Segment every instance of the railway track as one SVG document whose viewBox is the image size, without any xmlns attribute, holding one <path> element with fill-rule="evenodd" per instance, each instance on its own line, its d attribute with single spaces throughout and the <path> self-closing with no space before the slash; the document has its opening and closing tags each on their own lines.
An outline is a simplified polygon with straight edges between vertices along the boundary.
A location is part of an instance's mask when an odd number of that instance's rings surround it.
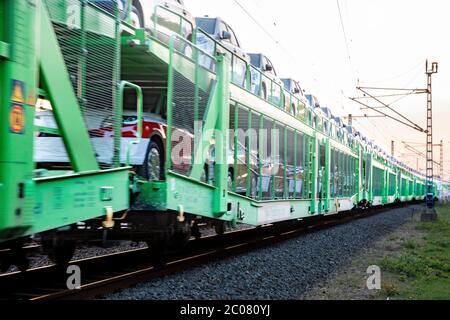
<svg viewBox="0 0 450 320">
<path fill-rule="evenodd" d="M 14 264 L 17 262 L 14 253 L 12 249 L 0 249 L 0 273 L 4 272 L 8 269 L 9 269 L 10 264 Z M 38 253 L 41 251 L 41 246 L 37 244 L 28 244 L 20 248 L 24 257 Z M 24 262 L 24 268 L 28 268 L 28 264 L 26 260 Z"/>
<path fill-rule="evenodd" d="M 53 265 L 29 270 L 25 272 L 18 272 L 0 276 L 0 299 L 15 300 L 57 300 L 90 299 L 94 298 L 139 284 L 159 277 L 164 276 L 217 259 L 222 259 L 297 237 L 303 234 L 314 232 L 358 219 L 364 218 L 393 209 L 399 206 L 391 206 L 354 213 L 345 213 L 313 219 L 267 226 L 248 230 L 230 232 L 220 236 L 212 236 L 190 241 L 182 254 L 169 253 L 166 258 L 166 263 L 160 267 L 154 267 L 149 249 L 139 249 L 80 260 L 69 263 L 80 268 L 82 283 L 80 288 L 75 290 L 68 290 L 66 282 L 69 276 L 66 272 L 67 268 L 59 268 Z"/>
</svg>

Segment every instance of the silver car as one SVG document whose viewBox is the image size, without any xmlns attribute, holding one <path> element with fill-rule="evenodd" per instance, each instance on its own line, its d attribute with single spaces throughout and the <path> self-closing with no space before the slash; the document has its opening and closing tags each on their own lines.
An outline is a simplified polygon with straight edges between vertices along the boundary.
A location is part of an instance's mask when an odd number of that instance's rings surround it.
<svg viewBox="0 0 450 320">
<path fill-rule="evenodd" d="M 193 31 L 196 27 L 194 18 L 187 10 L 184 4 L 183 0 L 132 0 L 130 9 L 128 0 L 119 0 L 118 5 L 122 20 L 129 21 L 135 28 L 145 29 L 155 36 L 163 38 L 162 40 L 166 42 L 172 34 L 178 34 L 188 40 L 192 40 Z M 109 12 L 113 13 L 114 9 L 114 0 L 93 0 L 94 4 Z"/>
</svg>

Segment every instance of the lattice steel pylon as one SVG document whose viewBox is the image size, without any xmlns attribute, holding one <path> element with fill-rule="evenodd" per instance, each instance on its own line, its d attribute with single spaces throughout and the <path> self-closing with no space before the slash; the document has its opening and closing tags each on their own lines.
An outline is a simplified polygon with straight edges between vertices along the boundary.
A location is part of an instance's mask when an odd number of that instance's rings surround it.
<svg viewBox="0 0 450 320">
<path fill-rule="evenodd" d="M 427 147 L 426 156 L 427 160 L 426 169 L 426 187 L 427 191 L 426 202 L 428 208 L 433 209 L 434 207 L 434 200 L 435 196 L 433 171 L 434 167 L 433 150 L 433 121 L 432 98 L 432 75 L 438 73 L 438 63 L 434 61 L 431 65 L 431 68 L 429 68 L 429 64 L 427 59 L 426 64 L 427 86 Z"/>
</svg>

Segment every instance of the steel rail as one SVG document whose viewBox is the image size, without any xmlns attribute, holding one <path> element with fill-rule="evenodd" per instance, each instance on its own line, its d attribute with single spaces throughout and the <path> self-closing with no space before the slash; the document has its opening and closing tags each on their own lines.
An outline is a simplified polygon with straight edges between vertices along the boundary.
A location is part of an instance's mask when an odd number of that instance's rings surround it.
<svg viewBox="0 0 450 320">
<path fill-rule="evenodd" d="M 160 267 L 154 267 L 154 263 L 150 258 L 150 251 L 146 249 L 139 249 L 97 257 L 74 261 L 69 264 L 80 267 L 82 274 L 82 284 L 79 289 L 68 290 L 65 281 L 68 276 L 64 270 L 54 266 L 50 266 L 0 276 L 0 299 L 41 301 L 48 300 L 67 300 L 92 299 L 160 277 L 175 273 L 216 260 L 224 259 L 291 239 L 307 234 L 359 219 L 365 218 L 403 206 L 401 205 L 391 205 L 353 213 L 349 212 L 326 216 L 316 217 L 307 220 L 291 221 L 280 224 L 240 231 L 233 231 L 220 236 L 210 236 L 189 242 L 183 254 L 168 254 L 167 263 Z"/>
</svg>

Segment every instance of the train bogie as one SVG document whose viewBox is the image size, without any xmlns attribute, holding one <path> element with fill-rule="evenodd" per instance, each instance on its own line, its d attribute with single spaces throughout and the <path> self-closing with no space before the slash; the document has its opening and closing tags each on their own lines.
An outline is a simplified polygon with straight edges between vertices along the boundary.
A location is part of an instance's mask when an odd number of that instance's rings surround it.
<svg viewBox="0 0 450 320">
<path fill-rule="evenodd" d="M 209 39 L 215 50 L 205 52 L 196 40 L 191 17 L 176 8 L 158 6 L 158 10 L 177 17 L 192 35 L 172 31 L 161 38 L 162 27 L 150 34 L 138 24 L 133 27 L 123 21 L 122 11 L 115 16 L 100 9 L 106 1 L 80 1 L 78 9 L 84 10 L 81 21 L 70 19 L 68 8 L 73 1 L 49 0 L 39 2 L 40 8 L 29 6 L 25 0 L 0 1 L 1 20 L 11 24 L 7 35 L 0 35 L 12 43 L 10 57 L 2 57 L 0 71 L 1 126 L 4 130 L 0 147 L 0 242 L 15 240 L 22 244 L 24 237 L 38 234 L 45 249 L 56 262 L 65 263 L 71 258 L 76 242 L 95 239 L 146 241 L 150 248 L 170 247 L 182 248 L 191 236 L 199 239 L 201 223 L 213 226 L 218 234 L 239 223 L 258 226 L 414 200 L 423 200 L 425 192 L 423 177 L 387 156 L 316 101 L 312 106 L 254 68 L 213 39 Z M 254 87 L 263 83 L 273 89 L 267 95 L 255 94 Z M 234 79 L 237 66 L 245 71 L 245 82 Z M 25 36 L 16 34 L 23 30 L 23 20 L 30 24 Z M 4 44 L 0 41 L 0 53 L 5 55 Z"/>
</svg>

